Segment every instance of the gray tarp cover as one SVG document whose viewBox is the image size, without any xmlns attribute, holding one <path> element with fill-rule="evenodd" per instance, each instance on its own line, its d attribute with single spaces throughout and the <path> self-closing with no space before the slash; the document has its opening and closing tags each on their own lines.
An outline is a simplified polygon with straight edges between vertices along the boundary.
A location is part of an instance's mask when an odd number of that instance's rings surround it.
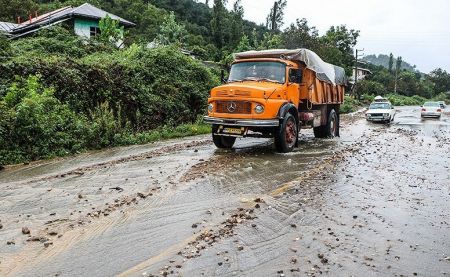
<svg viewBox="0 0 450 277">
<path fill-rule="evenodd" d="M 235 54 L 235 59 L 238 60 L 253 58 L 280 58 L 293 61 L 300 62 L 304 62 L 307 68 L 315 72 L 318 79 L 325 82 L 334 84 L 345 85 L 347 84 L 347 80 L 344 69 L 340 67 L 324 62 L 316 53 L 310 50 L 301 48 L 303 49 L 288 50 L 284 49 L 269 50 L 257 51 L 249 51 Z"/>
</svg>

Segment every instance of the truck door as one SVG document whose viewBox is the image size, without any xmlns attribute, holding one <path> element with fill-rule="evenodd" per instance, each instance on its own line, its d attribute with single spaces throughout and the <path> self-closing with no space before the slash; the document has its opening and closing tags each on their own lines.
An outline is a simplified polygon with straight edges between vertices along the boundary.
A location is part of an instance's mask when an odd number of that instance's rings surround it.
<svg viewBox="0 0 450 277">
<path fill-rule="evenodd" d="M 294 105 L 298 107 L 299 103 L 300 89 L 300 85 L 302 81 L 302 70 L 297 68 L 290 68 L 288 74 L 288 82 L 287 95 L 287 99 L 293 103 Z"/>
</svg>

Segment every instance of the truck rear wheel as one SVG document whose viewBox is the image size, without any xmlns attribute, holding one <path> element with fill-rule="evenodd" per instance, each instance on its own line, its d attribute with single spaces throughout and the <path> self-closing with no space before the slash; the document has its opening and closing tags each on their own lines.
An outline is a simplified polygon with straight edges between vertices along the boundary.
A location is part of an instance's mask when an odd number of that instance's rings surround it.
<svg viewBox="0 0 450 277">
<path fill-rule="evenodd" d="M 339 136 L 339 118 L 335 110 L 333 109 L 332 108 L 328 115 L 327 122 L 327 124 L 323 126 L 315 127 L 313 128 L 314 134 L 316 138 L 333 138 Z"/>
<path fill-rule="evenodd" d="M 289 113 L 287 113 L 283 120 L 282 124 L 277 132 L 274 137 L 275 146 L 278 152 L 285 153 L 292 152 L 297 142 L 298 136 L 298 128 L 297 123 L 293 115 Z"/>
<path fill-rule="evenodd" d="M 327 126 L 326 124 L 327 130 L 327 137 L 332 138 L 337 137 L 339 134 L 339 123 L 338 116 L 335 110 L 333 109 L 332 109 L 328 117 Z"/>
</svg>

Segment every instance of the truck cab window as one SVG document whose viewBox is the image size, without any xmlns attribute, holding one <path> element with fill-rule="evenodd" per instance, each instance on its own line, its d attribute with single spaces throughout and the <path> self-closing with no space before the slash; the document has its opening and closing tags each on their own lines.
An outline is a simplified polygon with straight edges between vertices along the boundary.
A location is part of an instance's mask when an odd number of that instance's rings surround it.
<svg viewBox="0 0 450 277">
<path fill-rule="evenodd" d="M 299 85 L 302 81 L 302 70 L 300 69 L 290 69 L 289 72 L 289 82 L 294 83 L 298 83 Z"/>
</svg>

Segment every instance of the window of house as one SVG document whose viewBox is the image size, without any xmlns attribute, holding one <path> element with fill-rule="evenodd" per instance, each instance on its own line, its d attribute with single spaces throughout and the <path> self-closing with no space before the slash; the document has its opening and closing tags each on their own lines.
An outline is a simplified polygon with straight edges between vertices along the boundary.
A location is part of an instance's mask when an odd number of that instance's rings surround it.
<svg viewBox="0 0 450 277">
<path fill-rule="evenodd" d="M 90 27 L 90 37 L 94 37 L 98 35 L 100 35 L 101 32 L 99 27 Z"/>
</svg>

